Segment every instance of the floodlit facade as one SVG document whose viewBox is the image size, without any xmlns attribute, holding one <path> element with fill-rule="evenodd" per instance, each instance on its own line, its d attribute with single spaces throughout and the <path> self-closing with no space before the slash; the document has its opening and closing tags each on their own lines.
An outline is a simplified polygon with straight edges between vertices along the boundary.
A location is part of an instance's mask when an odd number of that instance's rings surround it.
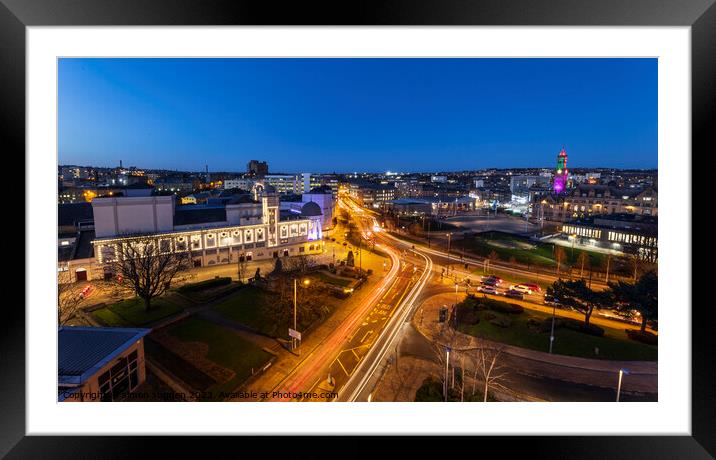
<svg viewBox="0 0 716 460">
<path fill-rule="evenodd" d="M 279 210 L 279 198 L 273 194 L 267 194 L 258 201 L 244 200 L 228 201 L 225 205 L 175 206 L 174 196 L 158 196 L 127 198 L 104 198 L 93 201 L 95 239 L 92 243 L 96 264 L 88 279 L 104 278 L 112 273 L 105 273 L 106 264 L 115 260 L 121 245 L 134 239 L 150 236 L 157 241 L 156 247 L 163 252 L 186 252 L 190 254 L 192 266 L 198 267 L 300 255 L 319 254 L 323 252 L 321 212 L 314 209 L 311 215 L 300 214 L 282 219 Z"/>
<path fill-rule="evenodd" d="M 543 196 L 536 196 L 531 204 L 532 217 L 549 221 L 558 221 L 563 222 L 571 219 L 594 215 L 615 214 L 628 214 L 650 216 L 658 216 L 658 190 L 654 187 L 646 187 L 642 189 L 622 189 L 601 185 L 579 185 L 566 194 Z"/>
</svg>

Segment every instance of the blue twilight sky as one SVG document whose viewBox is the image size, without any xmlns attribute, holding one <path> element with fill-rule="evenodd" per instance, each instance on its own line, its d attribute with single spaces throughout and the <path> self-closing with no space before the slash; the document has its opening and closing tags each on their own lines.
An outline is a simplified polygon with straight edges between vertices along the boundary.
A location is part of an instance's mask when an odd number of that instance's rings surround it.
<svg viewBox="0 0 716 460">
<path fill-rule="evenodd" d="M 553 167 L 558 150 L 565 146 L 571 167 L 655 168 L 657 164 L 657 59 L 426 59 L 63 59 L 59 60 L 59 163 L 115 167 L 121 158 L 125 166 L 202 171 L 206 163 L 212 171 L 244 171 L 249 159 L 268 160 L 271 172 L 430 171 L 517 167 Z"/>
</svg>

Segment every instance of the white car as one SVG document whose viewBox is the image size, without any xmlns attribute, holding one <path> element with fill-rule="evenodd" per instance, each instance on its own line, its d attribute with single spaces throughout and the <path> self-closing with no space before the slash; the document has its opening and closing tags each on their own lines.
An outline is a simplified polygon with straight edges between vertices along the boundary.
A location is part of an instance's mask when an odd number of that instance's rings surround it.
<svg viewBox="0 0 716 460">
<path fill-rule="evenodd" d="M 496 288 L 492 286 L 485 285 L 481 285 L 477 287 L 477 291 L 482 293 L 489 294 L 498 295 L 498 292 Z"/>
<path fill-rule="evenodd" d="M 511 285 L 509 288 L 510 290 L 518 292 L 524 294 L 530 294 L 533 292 L 532 291 L 529 287 L 519 284 L 515 285 Z"/>
</svg>

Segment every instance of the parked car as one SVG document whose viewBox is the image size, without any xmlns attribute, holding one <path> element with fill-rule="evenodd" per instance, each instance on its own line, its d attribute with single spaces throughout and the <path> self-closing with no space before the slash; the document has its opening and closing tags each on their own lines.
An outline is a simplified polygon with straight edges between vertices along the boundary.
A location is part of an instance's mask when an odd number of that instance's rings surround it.
<svg viewBox="0 0 716 460">
<path fill-rule="evenodd" d="M 92 290 L 92 286 L 90 285 L 86 285 L 82 290 L 79 295 L 80 298 L 85 298 L 89 295 Z"/>
<path fill-rule="evenodd" d="M 491 275 L 487 276 L 483 276 L 482 279 L 483 282 L 489 281 L 491 283 L 489 284 L 497 285 L 501 284 L 503 281 L 501 278 L 494 275 Z"/>
<path fill-rule="evenodd" d="M 541 287 L 538 284 L 534 283 L 523 283 L 520 285 L 528 287 L 532 292 L 541 293 L 542 291 Z"/>
<path fill-rule="evenodd" d="M 482 293 L 489 294 L 498 295 L 498 291 L 497 290 L 494 286 L 485 285 L 481 285 L 477 287 L 477 291 Z"/>
<path fill-rule="evenodd" d="M 509 289 L 511 290 L 506 291 L 504 295 L 511 298 L 522 300 L 524 297 L 523 293 L 520 292 L 515 290 Z"/>
<path fill-rule="evenodd" d="M 531 294 L 532 290 L 528 287 L 526 285 L 520 284 L 516 284 L 518 285 L 512 285 L 508 288 L 511 290 L 519 292 L 523 294 Z"/>
</svg>

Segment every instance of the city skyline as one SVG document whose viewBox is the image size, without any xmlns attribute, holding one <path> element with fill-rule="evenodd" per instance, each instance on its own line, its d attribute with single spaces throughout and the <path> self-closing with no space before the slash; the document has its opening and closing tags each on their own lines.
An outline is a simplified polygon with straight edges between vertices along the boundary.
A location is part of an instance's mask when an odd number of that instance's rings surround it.
<svg viewBox="0 0 716 460">
<path fill-rule="evenodd" d="M 120 161 L 148 169 L 201 171 L 207 163 L 212 171 L 241 172 L 249 159 L 268 159 L 272 172 L 310 171 L 320 173 L 386 172 L 444 172 L 447 154 L 456 171 L 487 169 L 547 168 L 563 146 L 571 156 L 573 168 L 655 169 L 657 165 L 656 59 L 61 59 L 59 65 L 59 163 L 114 168 Z"/>
</svg>

